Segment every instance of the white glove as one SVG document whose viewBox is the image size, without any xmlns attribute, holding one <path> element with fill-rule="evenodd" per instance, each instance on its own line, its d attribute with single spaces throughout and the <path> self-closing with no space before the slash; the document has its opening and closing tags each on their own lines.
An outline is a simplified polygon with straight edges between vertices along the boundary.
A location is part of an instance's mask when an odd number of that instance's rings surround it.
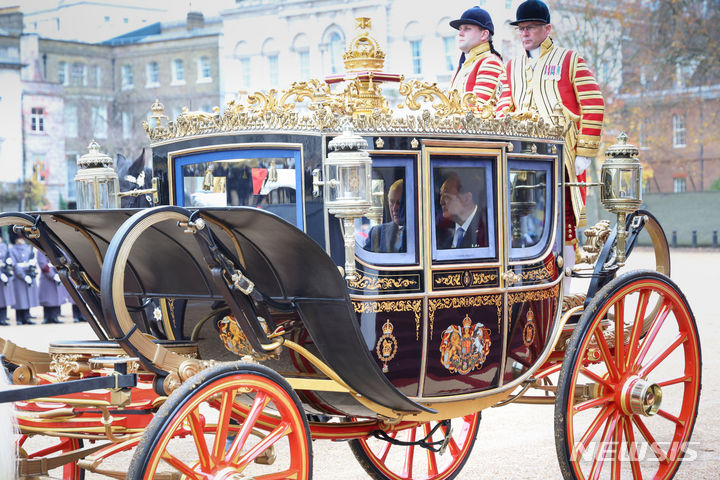
<svg viewBox="0 0 720 480">
<path fill-rule="evenodd" d="M 575 163 L 576 175 L 581 175 L 588 168 L 591 163 L 592 159 L 590 157 L 582 156 L 577 155 L 575 159 Z"/>
<path fill-rule="evenodd" d="M 60 284 L 61 283 L 59 275 L 56 272 L 53 276 L 53 280 L 58 284 Z"/>
<path fill-rule="evenodd" d="M 5 263 L 8 265 L 12 265 L 13 263 L 13 259 L 11 257 L 7 257 L 9 258 L 6 258 Z"/>
<path fill-rule="evenodd" d="M 7 284 L 8 280 L 8 278 L 6 274 L 4 273 L 0 273 L 0 279 L 3 283 Z"/>
<path fill-rule="evenodd" d="M 28 275 L 27 274 L 24 278 L 24 280 L 28 286 L 32 285 L 32 278 Z"/>
</svg>

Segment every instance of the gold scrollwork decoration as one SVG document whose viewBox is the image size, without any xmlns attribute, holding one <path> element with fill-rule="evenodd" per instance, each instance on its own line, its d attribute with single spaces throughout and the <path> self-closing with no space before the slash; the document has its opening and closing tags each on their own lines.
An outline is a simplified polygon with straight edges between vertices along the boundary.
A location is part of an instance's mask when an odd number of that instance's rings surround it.
<svg viewBox="0 0 720 480">
<path fill-rule="evenodd" d="M 416 328 L 416 340 L 419 340 L 419 331 L 422 314 L 422 300 L 418 299 L 414 300 L 365 301 L 353 301 L 354 309 L 356 313 L 377 313 L 400 312 L 413 312 Z"/>
<path fill-rule="evenodd" d="M 544 300 L 550 298 L 557 298 L 559 290 L 559 285 L 556 285 L 548 289 L 536 290 L 520 292 L 513 292 L 508 294 L 508 303 L 510 309 L 514 304 L 523 302 Z"/>
<path fill-rule="evenodd" d="M 502 295 L 498 294 L 490 295 L 454 297 L 428 298 L 428 315 L 430 326 L 430 340 L 433 336 L 435 312 L 442 309 L 453 309 L 475 307 L 495 305 L 496 309 L 499 330 L 502 316 Z"/>
<path fill-rule="evenodd" d="M 434 276 L 433 281 L 435 286 L 439 286 L 458 287 L 462 286 L 462 273 L 454 273 L 452 274 L 438 275 Z"/>
<path fill-rule="evenodd" d="M 542 266 L 535 269 L 524 271 L 521 273 L 522 281 L 533 280 L 537 280 L 552 279 L 552 273 L 546 264 Z"/>
<path fill-rule="evenodd" d="M 498 278 L 498 274 L 489 274 L 481 272 L 471 272 L 472 280 L 472 286 L 479 286 L 490 283 L 494 283 Z"/>
<path fill-rule="evenodd" d="M 418 286 L 418 282 L 415 280 L 407 278 L 401 278 L 382 276 L 369 276 L 360 271 L 356 279 L 349 281 L 348 284 L 351 288 L 361 290 L 386 290 L 415 287 Z"/>
</svg>

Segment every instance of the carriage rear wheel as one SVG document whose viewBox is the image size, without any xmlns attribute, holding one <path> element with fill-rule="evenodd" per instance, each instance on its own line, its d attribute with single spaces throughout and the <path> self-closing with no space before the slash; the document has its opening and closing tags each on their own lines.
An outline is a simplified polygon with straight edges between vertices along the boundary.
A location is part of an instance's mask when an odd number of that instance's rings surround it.
<svg viewBox="0 0 720 480">
<path fill-rule="evenodd" d="M 373 437 L 349 441 L 350 447 L 357 460 L 369 475 L 376 480 L 408 480 L 412 479 L 443 480 L 455 478 L 464 465 L 472 450 L 478 430 L 481 416 L 480 412 L 442 422 L 429 422 L 410 428 L 386 434 L 391 440 Z M 430 448 L 426 448 L 416 443 L 423 439 Z M 412 445 L 402 445 L 407 442 Z"/>
<path fill-rule="evenodd" d="M 128 480 L 161 478 L 216 479 L 252 478 L 265 479 L 295 478 L 299 480 L 311 479 L 312 470 L 312 450 L 308 424 L 296 394 L 280 375 L 263 366 L 237 362 L 215 366 L 196 374 L 170 395 L 154 417 L 139 444 L 130 466 Z"/>
<path fill-rule="evenodd" d="M 556 446 L 561 469 L 565 479 L 627 478 L 638 479 L 668 479 L 674 476 L 685 454 L 695 422 L 700 394 L 701 352 L 695 319 L 684 296 L 668 277 L 653 271 L 630 272 L 615 279 L 598 292 L 582 316 L 570 340 L 559 377 L 559 388 L 555 406 L 555 430 Z"/>
</svg>

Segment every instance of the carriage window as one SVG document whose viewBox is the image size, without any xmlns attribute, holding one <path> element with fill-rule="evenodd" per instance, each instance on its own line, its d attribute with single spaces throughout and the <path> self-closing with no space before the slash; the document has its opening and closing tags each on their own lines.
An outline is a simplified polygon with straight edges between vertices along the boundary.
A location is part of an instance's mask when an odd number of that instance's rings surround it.
<svg viewBox="0 0 720 480">
<path fill-rule="evenodd" d="M 408 159 L 388 159 L 374 158 L 373 163 L 373 176 L 371 184 L 373 201 L 371 209 L 366 216 L 356 221 L 356 256 L 373 264 L 394 264 L 415 262 L 415 207 L 414 182 L 412 174 L 412 162 Z"/>
<path fill-rule="evenodd" d="M 433 260 L 476 259 L 496 256 L 495 237 L 495 214 L 493 181 L 493 163 L 489 160 L 483 160 L 476 157 L 441 156 L 436 155 L 431 158 L 432 175 L 434 226 L 432 233 Z"/>
<path fill-rule="evenodd" d="M 249 206 L 267 210 L 303 229 L 302 197 L 298 199 L 296 192 L 301 191 L 302 171 L 300 150 L 293 150 L 275 149 L 271 150 L 225 150 L 178 157 L 175 162 L 175 179 L 177 204 L 189 207 Z"/>
<path fill-rule="evenodd" d="M 540 254 L 545 249 L 552 225 L 551 210 L 552 200 L 551 195 L 552 189 L 547 186 L 552 185 L 551 178 L 552 163 L 543 161 L 510 161 L 508 182 L 510 199 L 509 203 L 510 215 L 510 257 L 514 259 L 529 258 Z"/>
</svg>

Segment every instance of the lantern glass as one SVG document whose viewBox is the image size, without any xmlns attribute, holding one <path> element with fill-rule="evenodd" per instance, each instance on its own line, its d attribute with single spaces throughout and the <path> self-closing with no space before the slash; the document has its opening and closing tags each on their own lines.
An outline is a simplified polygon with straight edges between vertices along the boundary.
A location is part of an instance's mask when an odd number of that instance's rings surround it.
<svg viewBox="0 0 720 480">
<path fill-rule="evenodd" d="M 631 200 L 640 201 L 642 194 L 640 184 L 640 169 L 632 166 L 628 168 L 612 167 L 603 169 L 603 177 L 601 193 L 602 199 L 608 201 Z"/>
<path fill-rule="evenodd" d="M 117 175 L 113 169 L 104 167 L 83 169 L 79 171 L 75 178 L 77 193 L 77 209 L 97 209 L 118 208 L 118 200 L 119 184 Z"/>
</svg>

